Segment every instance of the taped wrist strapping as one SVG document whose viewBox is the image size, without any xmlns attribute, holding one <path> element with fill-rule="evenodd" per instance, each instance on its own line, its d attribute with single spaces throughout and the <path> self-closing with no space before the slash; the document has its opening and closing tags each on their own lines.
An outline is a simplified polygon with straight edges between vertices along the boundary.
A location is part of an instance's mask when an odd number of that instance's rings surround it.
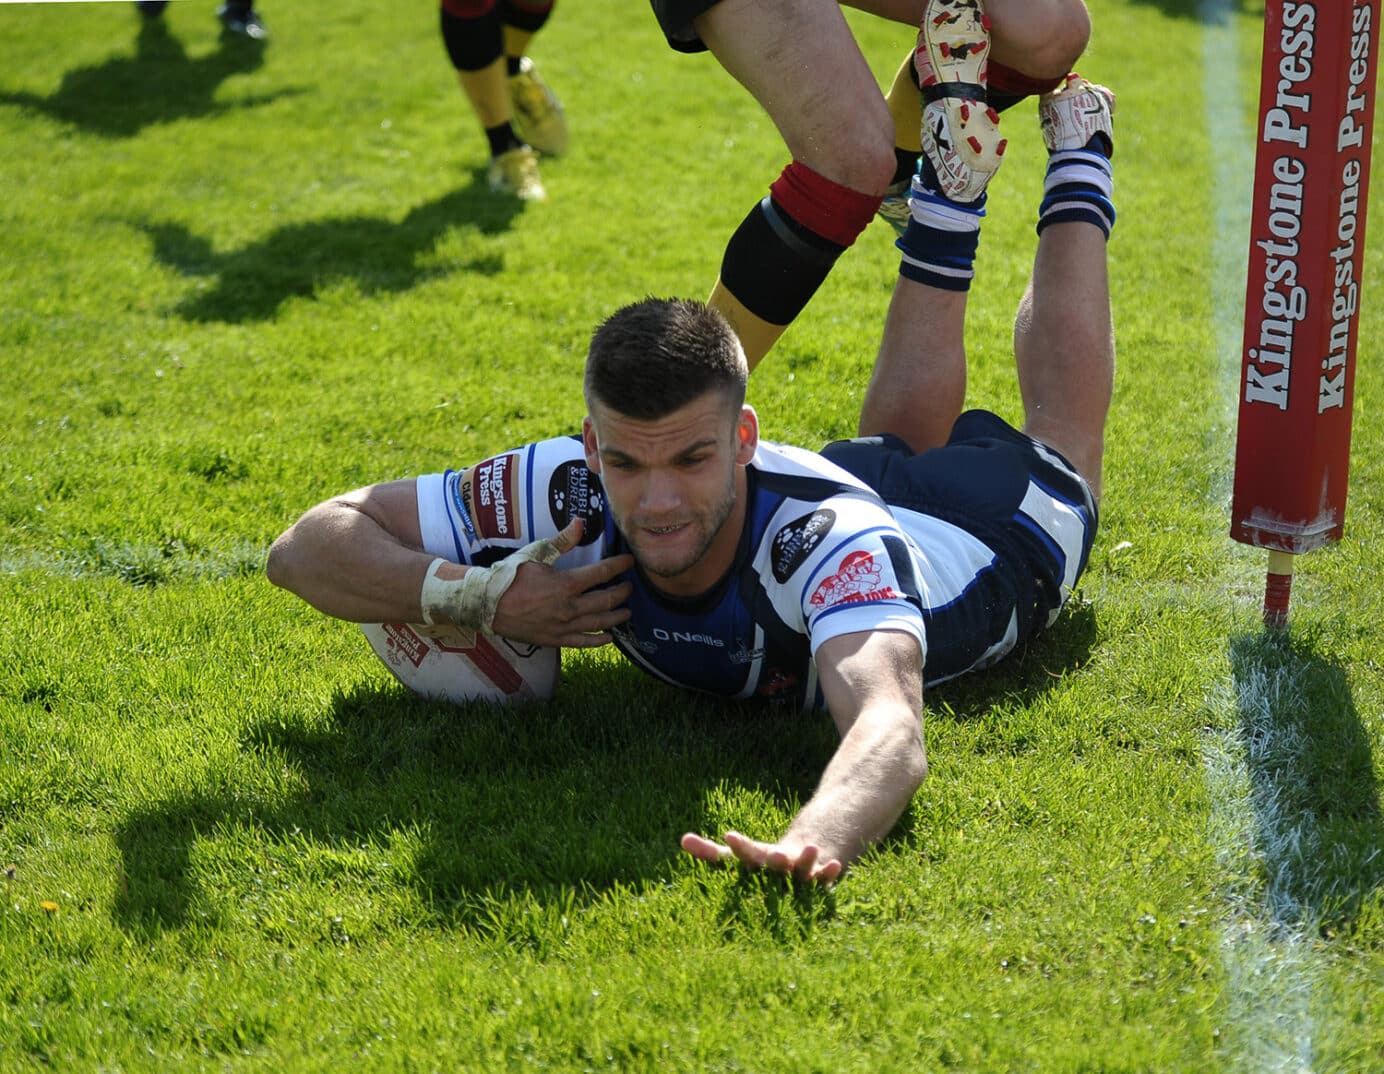
<svg viewBox="0 0 1384 1074">
<path fill-rule="evenodd" d="M 424 621 L 433 626 L 440 621 L 451 623 L 474 636 L 476 632 L 491 633 L 498 603 L 515 579 L 519 567 L 530 561 L 550 566 L 562 554 L 552 539 L 541 539 L 527 545 L 489 567 L 470 566 L 461 579 L 441 579 L 437 572 L 446 559 L 436 558 L 429 566 L 421 587 L 420 600 Z"/>
</svg>

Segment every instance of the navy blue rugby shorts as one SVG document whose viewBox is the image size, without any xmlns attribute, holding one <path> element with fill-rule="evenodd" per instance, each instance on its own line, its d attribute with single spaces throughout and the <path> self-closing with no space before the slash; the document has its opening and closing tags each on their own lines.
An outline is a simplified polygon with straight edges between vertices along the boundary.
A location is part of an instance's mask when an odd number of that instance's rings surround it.
<svg viewBox="0 0 1384 1074">
<path fill-rule="evenodd" d="M 1087 563 L 1099 520 L 1089 485 L 1059 453 L 1019 431 L 991 412 L 972 410 L 960 415 L 945 446 L 915 455 L 902 440 L 890 435 L 835 441 L 822 449 L 821 454 L 873 487 L 888 504 L 935 516 L 974 535 L 995 553 L 994 569 L 1007 576 L 1005 588 L 1014 594 L 1019 638 L 1029 637 L 1053 621 Z"/>
</svg>

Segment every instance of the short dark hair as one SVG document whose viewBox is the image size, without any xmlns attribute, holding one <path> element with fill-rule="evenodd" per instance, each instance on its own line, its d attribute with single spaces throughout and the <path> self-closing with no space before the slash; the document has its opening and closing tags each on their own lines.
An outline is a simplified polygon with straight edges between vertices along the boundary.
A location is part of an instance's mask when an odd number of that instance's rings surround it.
<svg viewBox="0 0 1384 1074">
<path fill-rule="evenodd" d="M 748 370 L 738 339 L 723 315 L 702 302 L 688 299 L 663 299 L 650 297 L 619 309 L 595 329 L 588 352 L 583 390 L 589 408 L 597 402 L 621 415 L 639 420 L 653 420 L 666 416 L 711 391 L 722 391 L 736 408 L 744 402 Z"/>
</svg>

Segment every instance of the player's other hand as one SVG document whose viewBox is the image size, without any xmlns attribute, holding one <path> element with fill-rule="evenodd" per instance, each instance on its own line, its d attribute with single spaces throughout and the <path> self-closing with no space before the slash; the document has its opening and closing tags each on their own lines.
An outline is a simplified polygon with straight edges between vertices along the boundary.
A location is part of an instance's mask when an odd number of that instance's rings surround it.
<svg viewBox="0 0 1384 1074">
<path fill-rule="evenodd" d="M 734 831 L 726 831 L 723 844 L 694 833 L 685 833 L 680 842 L 682 849 L 696 859 L 711 863 L 738 863 L 747 867 L 772 871 L 790 875 L 799 880 L 827 885 L 834 883 L 845 868 L 839 859 L 832 857 L 823 858 L 819 847 L 810 843 L 797 846 L 787 844 L 761 842 Z"/>
<path fill-rule="evenodd" d="M 624 605 L 631 592 L 630 583 L 609 584 L 634 565 L 632 555 L 620 555 L 568 570 L 533 562 L 520 565 L 514 581 L 498 602 L 492 628 L 497 635 L 539 645 L 569 648 L 589 648 L 611 643 L 610 629 L 629 619 L 631 613 Z M 585 522 L 578 516 L 551 540 L 559 554 L 569 551 L 580 542 Z"/>
</svg>

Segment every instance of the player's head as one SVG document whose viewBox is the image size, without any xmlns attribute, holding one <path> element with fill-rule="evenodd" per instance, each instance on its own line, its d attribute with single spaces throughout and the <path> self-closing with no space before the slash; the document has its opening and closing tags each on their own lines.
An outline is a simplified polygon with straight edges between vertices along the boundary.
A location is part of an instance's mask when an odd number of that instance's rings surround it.
<svg viewBox="0 0 1384 1074">
<path fill-rule="evenodd" d="M 652 420 L 664 417 L 711 390 L 723 393 L 728 411 L 738 409 L 744 402 L 748 370 L 744 354 L 736 335 L 719 312 L 696 300 L 648 298 L 617 310 L 594 331 L 587 357 L 584 391 L 588 408 L 602 407 L 629 418 Z"/>
<path fill-rule="evenodd" d="M 594 332 L 585 374 L 588 414 L 582 433 L 588 466 L 602 478 L 606 506 L 644 572 L 668 592 L 688 595 L 706 590 L 728 570 L 738 547 L 744 509 L 745 469 L 757 450 L 758 428 L 754 410 L 744 403 L 747 369 L 738 339 L 720 315 L 699 302 L 649 299 L 619 310 Z"/>
</svg>

